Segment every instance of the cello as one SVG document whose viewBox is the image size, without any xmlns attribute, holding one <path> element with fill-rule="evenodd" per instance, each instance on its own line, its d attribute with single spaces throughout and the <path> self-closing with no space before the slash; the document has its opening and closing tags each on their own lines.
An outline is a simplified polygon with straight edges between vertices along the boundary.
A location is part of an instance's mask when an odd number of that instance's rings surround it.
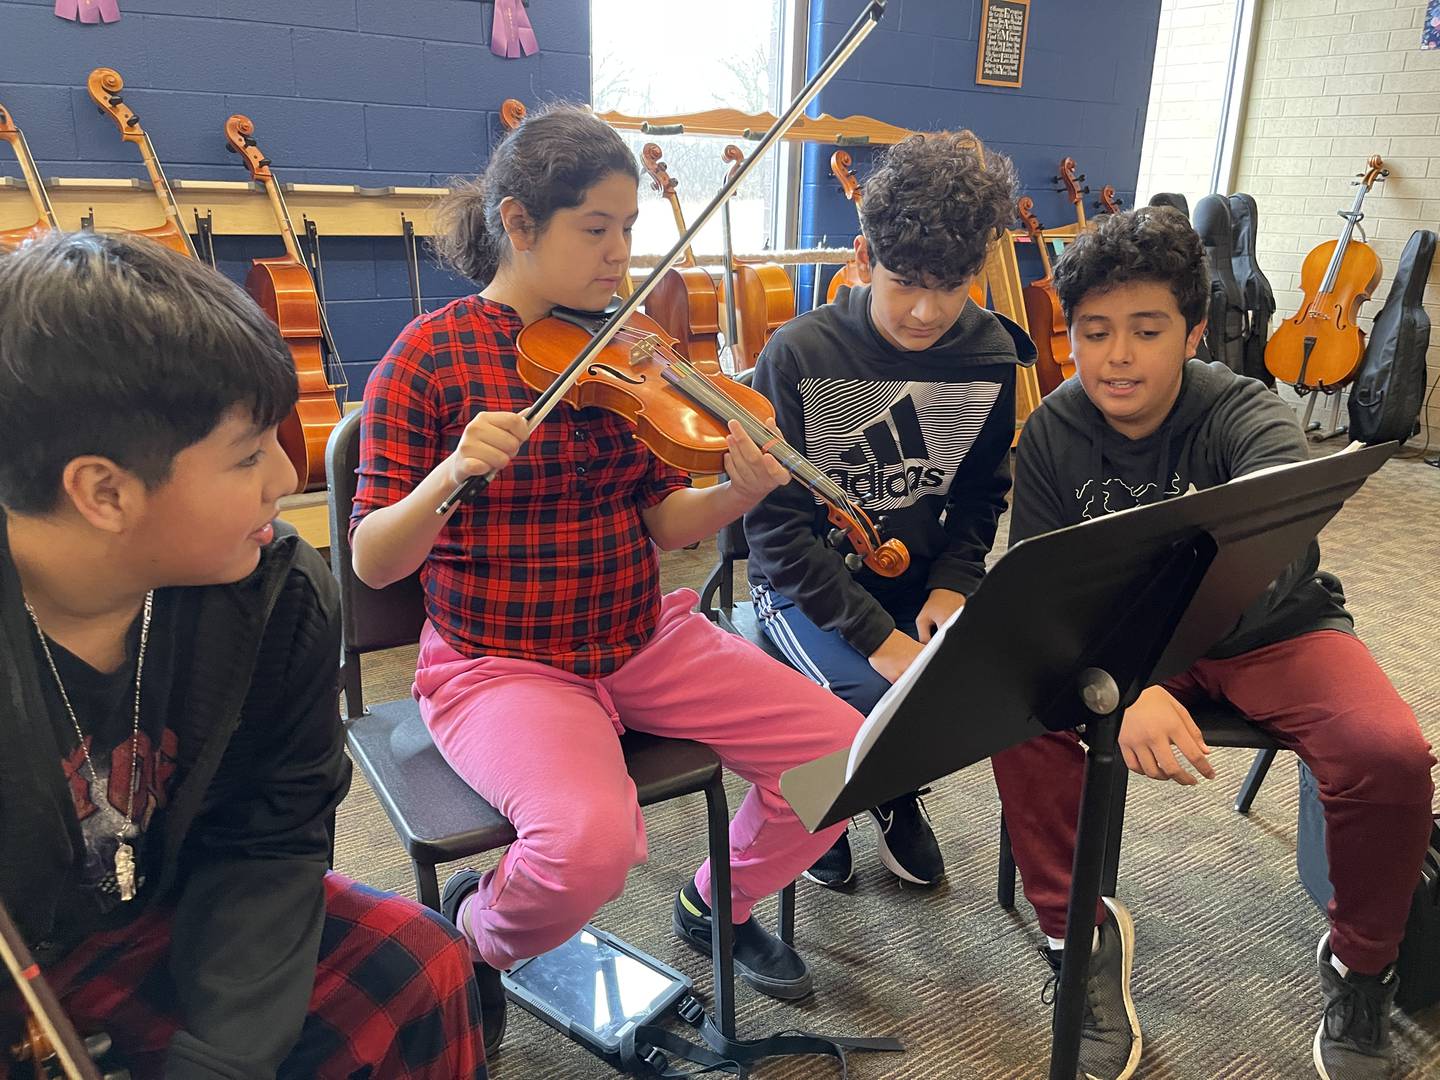
<svg viewBox="0 0 1440 1080">
<path fill-rule="evenodd" d="M 1024 195 L 1018 201 L 1018 214 L 1040 258 L 1044 276 L 1026 285 L 1022 291 L 1029 332 L 1037 351 L 1035 370 L 1042 398 L 1075 373 L 1066 321 L 1053 284 L 1053 267 L 1041 224 L 1033 213 L 1033 198 Z"/>
<path fill-rule="evenodd" d="M 179 209 L 149 137 L 140 124 L 139 119 L 120 96 L 125 84 L 115 69 L 101 67 L 93 70 L 87 80 L 87 90 L 101 112 L 109 115 L 119 128 L 122 140 L 135 143 L 138 147 L 153 188 L 165 214 L 165 223 L 148 229 L 130 231 L 149 238 L 198 261 L 199 257 L 189 233 L 181 222 Z"/>
<path fill-rule="evenodd" d="M 1060 163 L 1058 176 L 1052 177 L 1052 181 L 1062 185 L 1057 191 L 1063 190 L 1074 206 L 1077 219 L 1078 228 L 1083 231 L 1087 226 L 1083 196 L 1091 192 L 1088 185 L 1081 188 L 1080 184 L 1086 179 L 1084 174 L 1076 174 L 1077 165 L 1073 157 L 1066 156 Z"/>
<path fill-rule="evenodd" d="M 691 246 L 686 243 L 679 263 L 661 276 L 646 302 L 646 312 L 676 339 L 675 351 L 688 360 L 714 366 L 711 370 L 718 370 L 719 298 L 715 282 L 708 271 L 697 265 Z M 678 183 L 669 173 L 660 147 L 654 143 L 646 143 L 641 153 L 643 167 L 651 179 L 653 188 L 669 203 L 679 235 L 687 232 L 676 189 Z"/>
<path fill-rule="evenodd" d="M 731 296 L 738 310 L 738 329 L 733 351 L 735 370 L 744 371 L 753 367 L 761 351 L 777 328 L 796 316 L 796 300 L 790 276 L 780 264 L 769 262 L 752 262 L 736 259 L 728 247 L 725 253 L 726 266 L 722 291 L 728 306 Z M 731 163 L 726 179 L 734 178 L 746 160 L 744 152 L 735 144 L 727 144 L 722 153 L 723 159 Z"/>
<path fill-rule="evenodd" d="M 862 199 L 861 187 L 851 168 L 853 160 L 850 154 L 843 150 L 837 150 L 830 158 L 831 172 L 840 184 L 846 199 L 854 205 L 858 218 Z M 852 258 L 831 277 L 826 294 L 826 302 L 833 302 L 841 287 L 853 287 L 866 283 L 866 278 L 862 273 L 856 259 Z"/>
<path fill-rule="evenodd" d="M 0 104 L 0 139 L 10 143 L 18 161 L 28 190 L 39 216 L 34 225 L 15 229 L 0 231 L 0 250 L 17 246 L 27 240 L 38 237 L 49 231 L 59 231 L 60 227 L 46 191 L 41 181 L 24 136 L 4 106 Z"/>
<path fill-rule="evenodd" d="M 225 124 L 227 148 L 241 156 L 253 180 L 265 188 L 287 252 L 282 256 L 254 259 L 245 284 L 249 293 L 278 326 L 295 362 L 300 394 L 293 410 L 279 425 L 278 437 L 298 476 L 297 492 L 325 487 L 325 449 L 331 431 L 342 417 L 335 392 L 348 390 L 342 363 L 310 272 L 301 259 L 293 224 L 269 160 L 260 151 L 253 136 L 253 121 L 236 113 Z"/>
<path fill-rule="evenodd" d="M 1102 187 L 1099 198 L 1094 205 L 1105 214 L 1117 214 L 1121 212 L 1123 207 L 1114 187 L 1108 184 Z"/>
<path fill-rule="evenodd" d="M 1364 216 L 1361 209 L 1365 197 L 1375 183 L 1389 176 L 1380 155 L 1374 155 L 1356 183 L 1359 188 L 1350 211 L 1338 213 L 1346 222 L 1339 239 L 1326 241 L 1311 250 L 1302 264 L 1300 282 L 1304 297 L 1296 314 L 1282 321 L 1265 348 L 1265 367 L 1276 377 L 1304 393 L 1311 391 L 1332 392 L 1353 380 L 1364 355 L 1365 335 L 1355 322 L 1359 310 L 1380 282 L 1383 272 L 1381 260 L 1367 243 L 1352 236 Z"/>
</svg>

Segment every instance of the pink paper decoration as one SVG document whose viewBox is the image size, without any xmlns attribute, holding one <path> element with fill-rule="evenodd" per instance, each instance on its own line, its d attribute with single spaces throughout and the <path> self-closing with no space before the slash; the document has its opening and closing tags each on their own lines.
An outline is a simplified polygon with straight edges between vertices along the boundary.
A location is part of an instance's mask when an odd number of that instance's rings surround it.
<svg viewBox="0 0 1440 1080">
<path fill-rule="evenodd" d="M 538 43 L 524 6 L 521 0 L 495 0 L 491 40 L 491 52 L 499 57 L 512 58 L 538 53 Z"/>
<path fill-rule="evenodd" d="M 110 23 L 118 21 L 121 16 L 117 0 L 56 0 L 54 12 L 57 17 L 71 21 L 76 21 L 87 24 L 93 24 L 101 22 Z"/>
</svg>

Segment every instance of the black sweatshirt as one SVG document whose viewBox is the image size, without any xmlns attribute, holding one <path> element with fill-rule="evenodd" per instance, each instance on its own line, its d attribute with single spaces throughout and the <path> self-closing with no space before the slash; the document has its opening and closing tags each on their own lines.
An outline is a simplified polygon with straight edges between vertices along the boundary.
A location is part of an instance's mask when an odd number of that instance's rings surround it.
<svg viewBox="0 0 1440 1080">
<path fill-rule="evenodd" d="M 883 536 L 902 540 L 910 554 L 910 569 L 898 579 L 884 579 L 867 568 L 853 574 L 844 568 L 842 553 L 823 542 L 830 529 L 826 506 L 797 481 L 777 489 L 744 517 L 750 581 L 777 590 L 822 630 L 837 630 L 861 655 L 870 656 L 896 627 L 891 611 L 918 609 L 931 589 L 942 588 L 968 595 L 978 586 L 1010 485 L 1009 448 L 1014 435 L 1016 365 L 1033 363 L 1034 347 L 1021 329 L 1002 317 L 968 302 L 954 324 L 931 348 L 915 353 L 894 348 L 875 330 L 869 315 L 869 287 L 842 291 L 835 301 L 788 322 L 775 333 L 756 364 L 753 385 L 774 403 L 780 432 L 814 465 L 841 486 L 872 518 L 885 517 Z"/>
<path fill-rule="evenodd" d="M 1308 460 L 1307 444 L 1292 409 L 1258 381 L 1237 374 L 1221 363 L 1186 362 L 1179 397 L 1165 421 L 1151 434 L 1135 441 L 1111 429 L 1074 377 L 1052 392 L 1026 422 L 1017 452 L 1009 544 L 1114 512 L 1214 486 L 1267 467 Z M 1319 571 L 1319 544 L 1312 540 L 1306 554 L 1290 566 L 1243 615 L 1235 627 L 1206 654 L 1213 658 L 1229 657 L 1319 629 L 1354 630 L 1338 579 Z"/>
<path fill-rule="evenodd" d="M 254 574 L 232 585 L 159 590 L 144 676 L 143 702 L 165 710 L 164 725 L 176 735 L 178 758 L 169 802 L 146 831 L 148 880 L 121 914 L 132 918 L 155 902 L 174 907 L 169 965 L 183 1025 L 170 1042 L 166 1080 L 271 1078 L 299 1037 L 312 991 L 324 917 L 323 879 L 329 863 L 333 813 L 348 788 L 350 773 L 338 711 L 337 669 L 340 644 L 337 585 L 315 550 L 291 535 L 268 545 Z M 32 642 L 34 637 L 6 540 L 5 516 L 0 515 L 0 895 L 33 952 L 52 952 L 59 928 L 79 922 L 71 910 L 83 844 Z"/>
</svg>

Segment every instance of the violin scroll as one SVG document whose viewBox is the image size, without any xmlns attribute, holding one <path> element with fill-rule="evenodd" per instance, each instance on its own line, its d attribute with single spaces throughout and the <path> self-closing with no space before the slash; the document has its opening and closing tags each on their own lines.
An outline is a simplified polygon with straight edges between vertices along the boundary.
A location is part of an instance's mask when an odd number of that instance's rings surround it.
<svg viewBox="0 0 1440 1080">
<path fill-rule="evenodd" d="M 847 151 L 837 150 L 831 157 L 830 164 L 832 173 L 839 182 L 847 200 L 859 206 L 861 199 L 861 187 L 852 170 L 853 158 Z"/>
<path fill-rule="evenodd" d="M 526 119 L 527 109 L 523 102 L 513 98 L 509 98 L 502 103 L 500 111 L 500 119 L 502 124 L 507 131 L 512 131 L 516 128 Z"/>
<path fill-rule="evenodd" d="M 263 183 L 272 179 L 271 162 L 259 149 L 254 136 L 255 127 L 253 121 L 243 114 L 234 114 L 226 121 L 225 130 L 228 150 L 241 156 L 253 180 Z"/>
<path fill-rule="evenodd" d="M 121 93 L 124 87 L 123 79 L 116 69 L 101 67 L 92 70 L 87 80 L 87 90 L 101 112 L 110 116 L 118 126 L 122 140 L 140 143 L 146 138 L 138 117 L 123 100 Z"/>
<path fill-rule="evenodd" d="M 667 167 L 663 160 L 663 152 L 659 145 L 654 143 L 646 143 L 641 150 L 642 162 L 646 172 L 650 176 L 654 189 L 664 197 L 668 198 L 676 193 L 676 181 L 670 177 Z"/>
<path fill-rule="evenodd" d="M 894 578 L 904 574 L 910 565 L 909 553 L 903 542 L 895 538 L 881 540 L 879 530 L 860 508 L 852 504 L 846 507 L 827 499 L 827 518 L 838 527 L 830 533 L 829 539 L 833 546 L 843 538 L 850 542 L 853 552 L 844 556 L 847 568 L 856 572 L 863 564 L 881 577 Z"/>
</svg>

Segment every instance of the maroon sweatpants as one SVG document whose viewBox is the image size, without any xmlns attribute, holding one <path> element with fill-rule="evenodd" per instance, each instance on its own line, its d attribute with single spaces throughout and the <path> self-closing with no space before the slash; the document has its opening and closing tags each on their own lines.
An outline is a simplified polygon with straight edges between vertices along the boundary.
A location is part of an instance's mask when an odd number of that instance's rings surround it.
<svg viewBox="0 0 1440 1080">
<path fill-rule="evenodd" d="M 1349 968 L 1375 975 L 1396 958 L 1429 833 L 1433 787 L 1430 771 L 1435 761 L 1412 713 L 1361 641 L 1340 631 L 1318 631 L 1223 660 L 1201 660 L 1164 686 L 1183 704 L 1205 698 L 1227 701 L 1305 761 L 1317 778 L 1326 824 L 1326 846 L 1334 895 L 1329 908 L 1332 950 Z M 1085 761 L 1083 746 L 1071 732 L 1044 735 L 994 756 L 992 763 L 1016 862 L 1044 933 L 1063 938 Z"/>
</svg>

